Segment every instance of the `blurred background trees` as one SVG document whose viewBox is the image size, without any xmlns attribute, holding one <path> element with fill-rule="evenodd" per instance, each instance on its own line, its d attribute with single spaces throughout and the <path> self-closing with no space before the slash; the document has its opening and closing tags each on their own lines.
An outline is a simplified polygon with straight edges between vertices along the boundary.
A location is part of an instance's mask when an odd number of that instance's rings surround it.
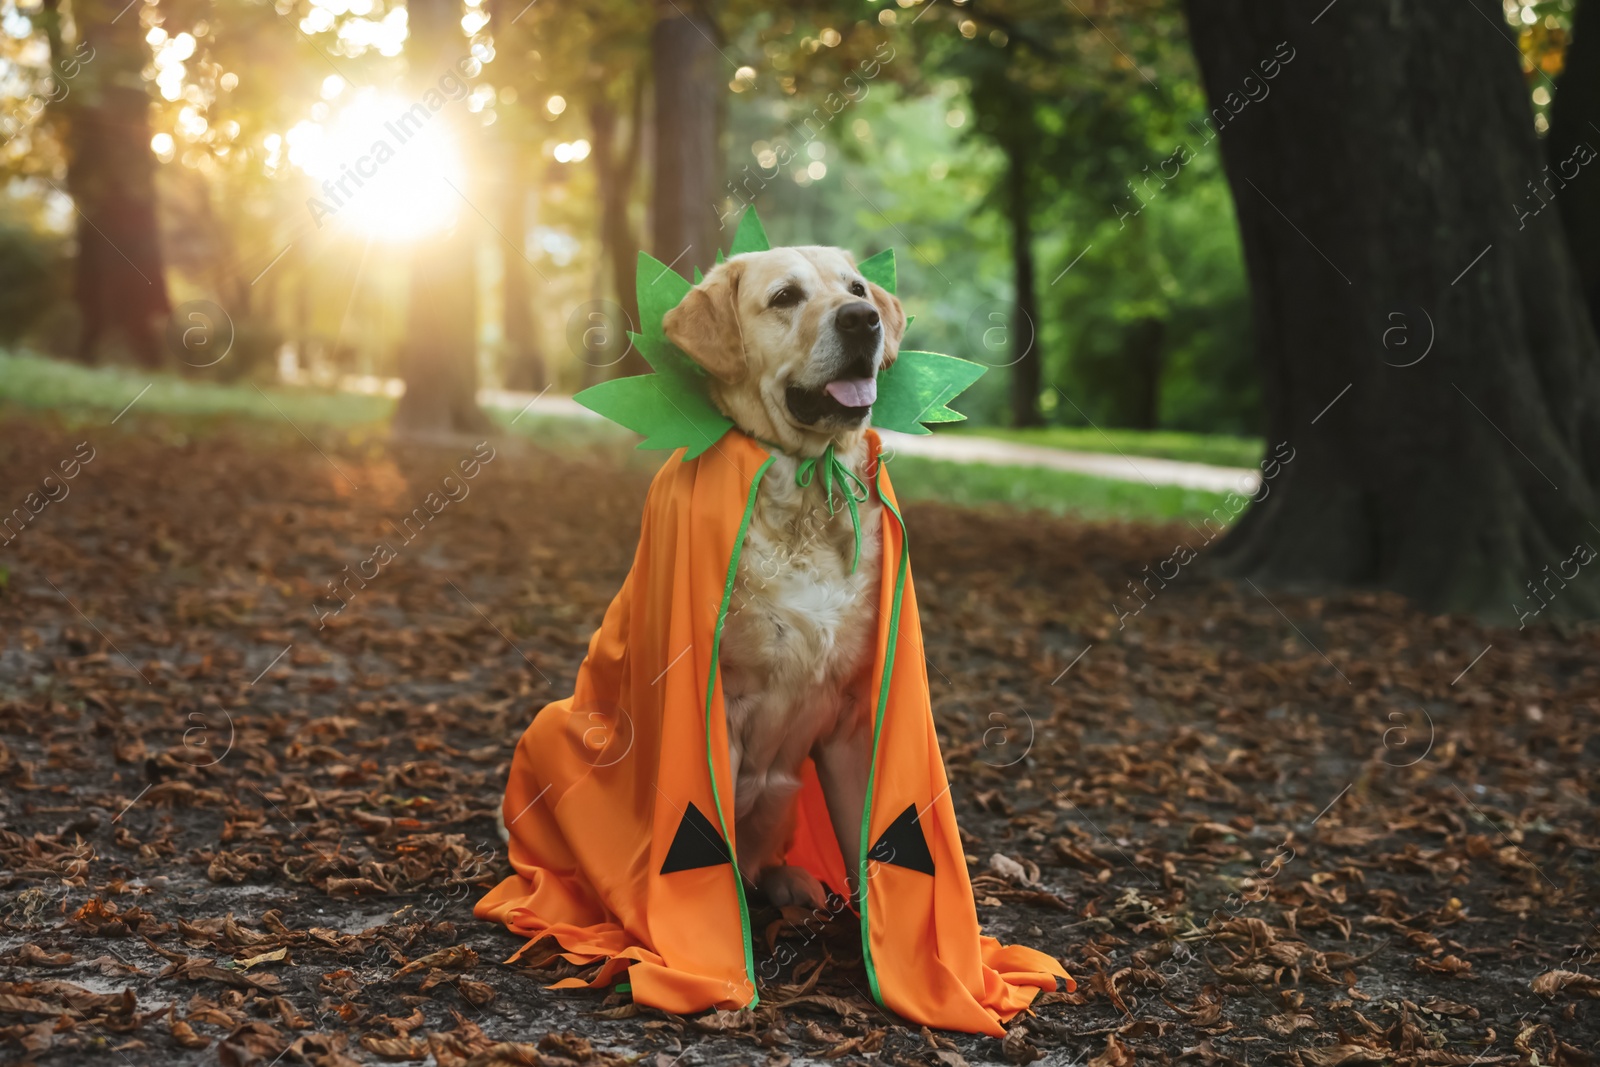
<svg viewBox="0 0 1600 1067">
<path fill-rule="evenodd" d="M 428 433 L 475 425 L 474 386 L 569 390 L 642 367 L 628 347 L 636 253 L 643 248 L 686 273 L 710 264 L 743 205 L 756 203 L 779 240 L 839 243 L 864 254 L 897 245 L 924 341 L 996 365 L 967 407 L 979 421 L 1255 433 L 1264 427 L 1258 376 L 1249 354 L 1248 293 L 1230 195 L 1181 6 L 1172 0 L 973 0 L 940 4 L 808 0 L 776 10 L 748 1 L 599 0 L 578 6 L 513 0 L 135 0 L 3 0 L 6 195 L 0 203 L 0 270 L 13 277 L 0 337 L 70 358 L 173 362 L 164 334 L 171 305 L 204 298 L 225 309 L 237 340 L 222 375 L 403 378 L 418 384 L 400 410 L 401 428 Z M 1591 64 L 1560 72 L 1572 12 L 1561 2 L 1507 7 L 1521 31 L 1533 102 L 1553 152 L 1585 137 L 1594 91 L 1575 91 L 1553 104 L 1544 72 L 1578 83 Z M 1594 200 L 1572 200 L 1567 225 L 1585 229 Z M 416 139 L 403 143 L 404 117 L 422 107 Z"/>
<path fill-rule="evenodd" d="M 432 437 L 481 429 L 480 386 L 564 393 L 644 367 L 626 337 L 638 324 L 634 274 L 641 249 L 686 275 L 711 264 L 744 208 L 755 204 L 777 242 L 840 244 L 863 256 L 895 246 L 917 343 L 996 367 L 961 403 L 977 426 L 1035 435 L 1069 427 L 1281 436 L 1310 425 L 1315 400 L 1383 365 L 1387 301 L 1424 309 L 1505 200 L 1513 223 L 1469 289 L 1452 289 L 1458 330 L 1475 313 L 1475 362 L 1586 397 L 1600 287 L 1592 146 L 1600 143 L 1600 48 L 1573 28 L 1576 0 L 1478 0 L 1446 17 L 1440 0 L 1382 28 L 1344 5 L 1266 13 L 1220 0 L 801 0 L 782 6 L 733 0 L 0 0 L 0 344 L 73 359 L 197 370 L 182 340 L 189 322 L 225 317 L 230 357 L 206 374 L 401 393 L 395 429 Z M 1371 530 L 1324 525 L 1314 503 L 1331 485 L 1308 462 L 1295 470 L 1312 503 L 1300 514 L 1286 490 L 1231 543 L 1240 556 L 1288 576 L 1301 528 L 1367 546 L 1317 573 L 1371 578 Z M 1366 501 L 1406 393 L 1385 398 L 1345 429 L 1364 474 L 1345 487 Z M 1506 423 L 1557 421 L 1567 428 L 1537 445 L 1578 484 L 1594 477 L 1584 425 L 1532 403 Z M 1357 280 L 1308 280 L 1324 258 L 1304 240 L 1310 231 Z M 1541 538 L 1511 529 L 1515 561 L 1539 558 Z M 1425 142 L 1446 170 L 1418 180 L 1413 158 Z M 1380 79 L 1354 60 L 1369 46 L 1393 58 Z M 1491 342 L 1495 312 L 1534 324 Z M 1414 455 L 1448 451 L 1460 435 L 1433 433 Z M 1481 395 L 1516 395 L 1487 372 L 1473 380 Z"/>
<path fill-rule="evenodd" d="M 0 271 L 17 280 L 0 300 L 2 343 L 85 360 L 185 365 L 165 335 L 172 307 L 206 299 L 228 315 L 235 345 L 216 375 L 334 382 L 348 376 L 414 382 L 397 424 L 411 433 L 446 432 L 475 425 L 474 386 L 567 391 L 641 367 L 629 347 L 636 253 L 645 249 L 684 273 L 710 265 L 744 205 L 757 204 L 779 241 L 839 243 L 865 254 L 896 245 L 923 340 L 995 365 L 968 410 L 980 422 L 1255 431 L 1261 416 L 1249 362 L 1243 272 L 1231 213 L 1179 7 L 1168 0 L 1075 4 L 1012 0 L 930 5 L 809 0 L 777 10 L 745 0 L 701 4 L 604 0 L 577 6 L 513 0 L 163 0 L 98 6 L 99 0 L 3 0 L 5 198 L 0 201 Z"/>
</svg>

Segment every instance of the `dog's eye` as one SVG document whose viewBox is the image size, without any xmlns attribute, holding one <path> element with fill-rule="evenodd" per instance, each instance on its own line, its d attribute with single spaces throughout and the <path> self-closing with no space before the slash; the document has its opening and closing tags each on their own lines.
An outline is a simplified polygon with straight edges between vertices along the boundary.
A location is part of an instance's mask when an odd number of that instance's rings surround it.
<svg viewBox="0 0 1600 1067">
<path fill-rule="evenodd" d="M 799 288 L 792 286 L 785 286 L 773 295 L 769 301 L 769 307 L 778 308 L 794 307 L 803 299 L 804 294 Z"/>
<path fill-rule="evenodd" d="M 866 289 L 862 282 L 858 281 L 852 281 L 849 287 L 849 291 L 854 295 L 861 297 L 865 297 L 867 293 Z"/>
</svg>

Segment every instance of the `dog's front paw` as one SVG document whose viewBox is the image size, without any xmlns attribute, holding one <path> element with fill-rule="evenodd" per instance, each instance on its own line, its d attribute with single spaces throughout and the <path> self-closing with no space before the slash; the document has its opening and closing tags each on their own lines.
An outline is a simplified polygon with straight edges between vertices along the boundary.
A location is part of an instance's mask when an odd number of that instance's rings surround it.
<svg viewBox="0 0 1600 1067">
<path fill-rule="evenodd" d="M 800 906 L 823 908 L 826 904 L 826 894 L 819 880 L 803 868 L 792 866 L 770 867 L 758 876 L 758 885 L 771 903 L 777 907 Z"/>
</svg>

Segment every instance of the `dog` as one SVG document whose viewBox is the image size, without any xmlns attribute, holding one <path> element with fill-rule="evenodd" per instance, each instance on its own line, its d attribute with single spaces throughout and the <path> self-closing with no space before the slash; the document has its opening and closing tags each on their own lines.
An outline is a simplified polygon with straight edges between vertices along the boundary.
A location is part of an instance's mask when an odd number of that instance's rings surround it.
<svg viewBox="0 0 1600 1067">
<path fill-rule="evenodd" d="M 722 642 L 720 664 L 734 792 L 736 857 L 741 875 L 776 905 L 826 906 L 825 889 L 811 873 L 782 863 L 794 822 L 804 760 L 812 758 L 853 890 L 858 892 L 856 867 L 873 744 L 870 670 L 879 609 L 882 506 L 871 489 L 867 435 L 878 374 L 893 364 L 907 323 L 898 298 L 862 276 L 848 251 L 811 245 L 740 254 L 714 267 L 664 319 L 665 335 L 709 374 L 711 400 L 741 431 L 769 448 L 775 461 L 761 481 L 742 551 Z M 822 456 L 827 448 L 868 488 L 859 506 L 859 533 L 848 508 L 829 499 L 821 476 L 796 484 L 802 462 Z"/>
</svg>

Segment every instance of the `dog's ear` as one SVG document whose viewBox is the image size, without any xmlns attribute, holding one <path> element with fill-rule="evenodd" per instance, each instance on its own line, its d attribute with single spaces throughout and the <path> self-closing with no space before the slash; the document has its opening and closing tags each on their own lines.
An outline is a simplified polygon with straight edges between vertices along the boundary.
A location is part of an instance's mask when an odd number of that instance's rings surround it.
<svg viewBox="0 0 1600 1067">
<path fill-rule="evenodd" d="M 879 313 L 884 335 L 884 347 L 883 370 L 892 366 L 898 355 L 900 344 L 906 328 L 906 317 L 901 304 L 897 297 L 875 283 L 868 282 L 869 296 Z"/>
<path fill-rule="evenodd" d="M 663 328 L 669 340 L 715 377 L 730 384 L 740 381 L 748 372 L 737 308 L 737 299 L 744 263 L 731 261 L 718 266 L 663 318 Z"/>
</svg>

